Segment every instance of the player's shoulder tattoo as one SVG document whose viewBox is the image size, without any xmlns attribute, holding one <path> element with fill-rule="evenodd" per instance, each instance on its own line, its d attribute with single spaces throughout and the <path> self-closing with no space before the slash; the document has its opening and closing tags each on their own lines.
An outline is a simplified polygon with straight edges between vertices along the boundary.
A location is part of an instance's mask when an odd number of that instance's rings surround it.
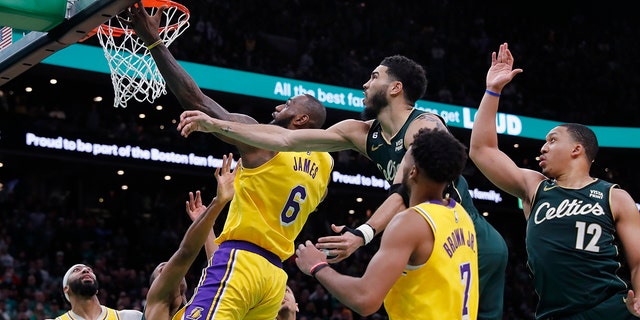
<svg viewBox="0 0 640 320">
<path fill-rule="evenodd" d="M 440 130 L 444 130 L 447 131 L 447 128 L 442 119 L 437 115 L 429 112 L 425 112 L 416 117 L 416 120 L 421 120 L 433 123 L 433 128 L 436 128 Z"/>
</svg>

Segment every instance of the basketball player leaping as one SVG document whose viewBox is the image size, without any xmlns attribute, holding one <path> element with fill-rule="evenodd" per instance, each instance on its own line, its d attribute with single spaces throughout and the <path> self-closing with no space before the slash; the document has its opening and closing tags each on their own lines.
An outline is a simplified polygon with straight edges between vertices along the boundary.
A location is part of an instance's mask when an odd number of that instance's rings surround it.
<svg viewBox="0 0 640 320">
<path fill-rule="evenodd" d="M 496 128 L 496 117 L 501 91 L 523 69 L 513 69 L 514 60 L 506 42 L 492 56 L 492 62 L 486 77 L 486 91 L 481 101 L 472 131 L 470 146 L 470 157 L 486 177 L 499 188 L 522 200 L 527 223 L 526 244 L 528 263 L 533 275 L 535 288 L 539 298 L 536 313 L 536 319 L 635 319 L 634 315 L 639 315 L 640 303 L 636 295 L 640 287 L 640 216 L 634 201 L 629 194 L 616 185 L 590 176 L 590 169 L 599 148 L 596 136 L 593 131 L 584 125 L 571 123 L 559 125 L 550 130 L 542 147 L 539 165 L 542 172 L 520 168 L 506 154 L 499 150 Z M 631 272 L 631 287 L 617 275 L 622 261 L 617 242 L 621 242 Z"/>
<path fill-rule="evenodd" d="M 333 160 L 328 152 L 276 152 L 253 147 L 230 138 L 220 138 L 237 147 L 243 161 L 236 175 L 236 193 L 231 203 L 224 229 L 216 241 L 219 246 L 194 295 L 184 311 L 183 318 L 204 320 L 211 319 L 240 319 L 244 318 L 275 319 L 281 306 L 286 289 L 287 274 L 282 268 L 282 261 L 294 254 L 294 241 L 310 215 L 326 195 L 330 174 L 333 168 Z M 243 114 L 230 113 L 202 92 L 195 82 L 177 62 L 166 47 L 160 43 L 151 49 L 152 55 L 163 77 L 183 108 L 200 110 L 213 117 L 237 122 L 258 123 L 255 119 Z M 317 99 L 309 95 L 301 95 L 290 98 L 285 103 L 275 107 L 273 124 L 291 129 L 323 127 L 327 111 Z M 137 35 L 148 45 L 156 43 L 159 39 L 158 28 L 164 8 L 160 8 L 152 17 L 139 2 L 128 10 L 128 24 L 134 27 Z"/>
</svg>

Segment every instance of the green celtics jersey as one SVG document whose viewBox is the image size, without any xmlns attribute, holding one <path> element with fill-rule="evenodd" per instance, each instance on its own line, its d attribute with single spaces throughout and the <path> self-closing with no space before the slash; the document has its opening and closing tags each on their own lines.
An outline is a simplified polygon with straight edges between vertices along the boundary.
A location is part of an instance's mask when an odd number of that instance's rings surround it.
<svg viewBox="0 0 640 320">
<path fill-rule="evenodd" d="M 399 167 L 401 161 L 406 151 L 404 139 L 407 130 L 412 121 L 425 112 L 414 108 L 409 117 L 401 129 L 388 141 L 383 137 L 380 122 L 375 119 L 367 135 L 366 148 L 367 156 L 375 163 L 377 167 L 382 173 L 389 184 L 392 184 Z"/>
<path fill-rule="evenodd" d="M 616 243 L 615 225 L 610 206 L 610 193 L 617 185 L 601 180 L 596 180 L 581 189 L 569 189 L 558 186 L 554 180 L 545 180 L 540 183 L 534 196 L 532 210 L 527 222 L 526 245 L 528 256 L 528 264 L 534 278 L 535 288 L 539 298 L 536 315 L 538 319 L 562 317 L 590 309 L 617 293 L 624 292 L 628 286 L 618 275 L 622 258 Z"/>
<path fill-rule="evenodd" d="M 447 186 L 444 196 L 449 196 L 462 205 L 473 221 L 477 237 L 480 299 L 478 313 L 478 319 L 497 319 L 502 318 L 505 280 L 505 272 L 508 256 L 508 247 L 500 234 L 478 211 L 473 204 L 468 184 L 462 175 Z M 366 149 L 368 157 L 375 163 L 390 185 L 392 184 L 406 150 L 404 138 L 408 128 L 413 121 L 421 115 L 427 112 L 414 109 L 400 130 L 388 141 L 382 135 L 382 129 L 378 120 L 374 121 L 367 135 Z"/>
</svg>

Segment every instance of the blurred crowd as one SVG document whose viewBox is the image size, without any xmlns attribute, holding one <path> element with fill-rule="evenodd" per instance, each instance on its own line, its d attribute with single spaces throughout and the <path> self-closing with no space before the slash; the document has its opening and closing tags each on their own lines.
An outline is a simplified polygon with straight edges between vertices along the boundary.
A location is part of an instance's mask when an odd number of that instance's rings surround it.
<svg viewBox="0 0 640 320">
<path fill-rule="evenodd" d="M 525 71 L 506 91 L 500 108 L 504 112 L 566 122 L 576 122 L 594 125 L 635 126 L 640 116 L 636 109 L 640 99 L 635 89 L 640 83 L 640 76 L 634 72 L 639 66 L 636 57 L 640 52 L 640 46 L 631 45 L 640 35 L 640 22 L 624 7 L 609 8 L 593 1 L 583 1 L 549 11 L 544 1 L 522 5 L 502 0 L 489 3 L 468 0 L 448 1 L 397 2 L 336 0 L 330 1 L 285 0 L 266 5 L 256 0 L 224 1 L 205 0 L 201 1 L 182 1 L 192 12 L 190 29 L 175 41 L 171 48 L 178 59 L 360 89 L 372 70 L 386 55 L 399 54 L 409 56 L 426 67 L 429 83 L 425 100 L 476 107 L 484 89 L 484 77 L 490 62 L 490 52 L 497 50 L 499 43 L 507 42 L 516 59 L 516 64 Z"/>
<path fill-rule="evenodd" d="M 635 89 L 640 83 L 637 64 L 638 46 L 632 45 L 640 30 L 637 19 L 626 19 L 626 13 L 621 11 L 616 19 L 610 19 L 611 12 L 599 11 L 588 2 L 564 12 L 560 9 L 542 19 L 534 10 L 524 11 L 505 1 L 491 2 L 458 1 L 394 2 L 334 0 L 324 1 L 285 0 L 266 3 L 252 0 L 220 1 L 182 1 L 191 11 L 191 27 L 170 47 L 178 59 L 359 89 L 382 58 L 397 53 L 407 55 L 425 66 L 430 80 L 425 100 L 476 107 L 484 89 L 484 75 L 490 61 L 490 51 L 506 40 L 525 73 L 504 92 L 503 112 L 554 120 L 599 125 L 634 126 L 640 116 L 635 110 L 639 98 Z M 91 202 L 95 194 L 87 191 L 94 182 L 91 176 L 65 175 L 45 166 L 32 166 L 0 188 L 0 320 L 54 318 L 70 308 L 62 294 L 61 278 L 71 265 L 82 262 L 92 267 L 100 283 L 100 299 L 103 304 L 115 308 L 143 309 L 150 271 L 173 253 L 190 221 L 184 212 L 186 194 L 200 185 L 184 190 L 167 190 L 155 185 L 134 194 L 111 189 L 101 205 Z M 178 134 L 141 124 L 137 114 L 103 109 L 97 105 L 76 109 L 37 105 L 19 96 L 8 97 L 0 95 L 0 116 L 12 121 L 50 132 L 81 132 L 85 135 L 105 136 L 128 143 L 150 141 L 172 144 Z M 325 292 L 313 278 L 302 275 L 291 258 L 284 265 L 300 308 L 298 319 L 384 319 L 384 310 L 365 318 L 350 311 Z M 525 263 L 522 240 L 504 235 L 510 246 L 504 319 L 534 319 L 535 296 Z M 300 241 L 330 234 L 329 223 L 359 225 L 366 217 L 336 217 L 331 222 L 322 216 L 330 215 L 322 205 L 299 237 Z M 342 273 L 361 275 L 376 248 L 376 241 L 336 266 Z M 205 261 L 200 256 L 187 277 L 190 289 L 195 286 Z M 192 147 L 206 149 L 208 144 L 193 142 Z M 231 150 L 222 147 L 215 152 L 220 155 Z"/>
</svg>

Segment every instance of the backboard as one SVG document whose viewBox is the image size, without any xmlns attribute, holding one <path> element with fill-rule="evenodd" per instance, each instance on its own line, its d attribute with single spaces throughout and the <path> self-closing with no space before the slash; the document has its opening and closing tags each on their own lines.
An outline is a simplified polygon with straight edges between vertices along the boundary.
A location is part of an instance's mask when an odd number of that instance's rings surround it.
<svg viewBox="0 0 640 320">
<path fill-rule="evenodd" d="M 14 30 L 12 44 L 0 51 L 0 86 L 6 83 L 59 50 L 78 42 L 98 26 L 140 0 L 67 0 L 67 12 L 63 21 L 46 32 L 26 30 Z"/>
</svg>

